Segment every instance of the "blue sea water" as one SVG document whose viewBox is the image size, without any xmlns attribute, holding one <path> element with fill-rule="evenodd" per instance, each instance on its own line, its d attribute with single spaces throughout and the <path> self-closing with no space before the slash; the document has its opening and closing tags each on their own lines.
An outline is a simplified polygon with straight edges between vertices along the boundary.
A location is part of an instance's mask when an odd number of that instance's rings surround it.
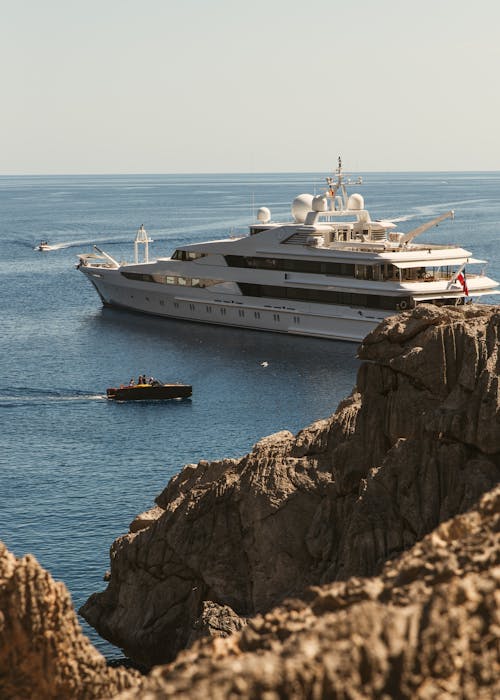
<svg viewBox="0 0 500 700">
<path fill-rule="evenodd" d="M 355 344 L 287 336 L 166 320 L 102 308 L 95 291 L 75 266 L 77 252 L 90 252 L 94 242 L 116 258 L 132 260 L 135 231 L 143 222 L 154 240 L 152 254 L 168 255 L 179 245 L 243 232 L 259 206 L 270 206 L 274 219 L 289 219 L 289 204 L 298 193 L 323 191 L 321 175 L 307 174 L 78 176 L 36 176 L 0 177 L 0 283 L 2 308 L 0 404 L 0 538 L 18 557 L 29 552 L 69 589 L 77 609 L 92 592 L 105 588 L 102 578 L 109 565 L 109 547 L 116 537 L 126 532 L 135 515 L 151 506 L 155 497 L 186 462 L 244 455 L 259 438 L 285 428 L 294 432 L 313 421 L 331 414 L 353 387 L 358 366 Z M 457 243 L 490 261 L 488 275 L 500 280 L 500 173 L 366 173 L 360 189 L 373 218 L 400 218 L 399 230 L 408 230 L 453 207 L 457 218 L 423 235 L 422 240 Z M 105 389 L 141 373 L 193 384 L 192 400 L 127 405 L 106 402 Z M 83 623 L 86 633 L 109 659 L 122 655 Z M 44 238 L 56 249 L 42 254 L 33 248 Z"/>
</svg>

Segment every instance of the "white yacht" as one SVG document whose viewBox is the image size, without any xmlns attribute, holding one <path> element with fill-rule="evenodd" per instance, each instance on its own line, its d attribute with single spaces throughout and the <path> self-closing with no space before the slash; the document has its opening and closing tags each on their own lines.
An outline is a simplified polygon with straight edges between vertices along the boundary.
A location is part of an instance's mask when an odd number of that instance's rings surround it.
<svg viewBox="0 0 500 700">
<path fill-rule="evenodd" d="M 471 252 L 452 245 L 419 244 L 415 240 L 420 234 L 454 215 L 451 210 L 406 233 L 398 232 L 394 223 L 388 220 L 372 220 L 360 194 L 348 194 L 340 157 L 335 178 L 327 178 L 326 193 L 316 196 L 301 194 L 292 203 L 293 220 L 285 223 L 272 222 L 269 208 L 258 209 L 257 222 L 250 225 L 248 235 L 181 246 L 170 256 L 149 260 L 149 236 L 142 225 L 136 235 L 134 263 L 119 262 L 95 246 L 95 253 L 79 255 L 78 268 L 88 277 L 106 306 L 119 307 L 158 316 L 300 335 L 359 341 L 384 318 L 422 302 L 457 305 L 474 298 L 497 293 L 499 283 L 485 275 L 486 261 L 474 259 Z"/>
</svg>

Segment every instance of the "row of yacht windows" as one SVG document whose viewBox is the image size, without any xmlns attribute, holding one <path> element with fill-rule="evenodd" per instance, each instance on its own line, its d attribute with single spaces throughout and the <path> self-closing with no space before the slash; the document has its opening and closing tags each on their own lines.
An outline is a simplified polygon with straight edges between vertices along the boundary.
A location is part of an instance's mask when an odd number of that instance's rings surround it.
<svg viewBox="0 0 500 700">
<path fill-rule="evenodd" d="M 228 266 L 241 268 L 260 269 L 315 274 L 321 274 L 350 277 L 355 279 L 379 281 L 415 281 L 434 278 L 449 279 L 453 272 L 452 268 L 445 266 L 429 273 L 424 266 L 401 270 L 391 263 L 385 263 L 376 265 L 287 259 L 271 257 L 261 257 L 226 255 L 225 259 Z"/>
<path fill-rule="evenodd" d="M 244 283 L 239 283 L 242 294 L 246 296 L 282 299 L 330 304 L 336 304 L 379 309 L 390 309 L 407 308 L 409 300 L 405 297 L 392 297 L 380 295 L 354 293 L 328 290 L 304 289 Z"/>
<path fill-rule="evenodd" d="M 203 313 L 203 311 L 210 315 L 214 314 L 215 315 L 226 316 L 228 309 L 224 307 L 214 307 L 211 305 L 202 305 L 193 303 L 189 303 L 189 311 L 192 312 Z M 261 319 L 261 312 L 241 309 L 237 309 L 239 319 L 249 318 L 253 317 L 256 321 Z M 302 321 L 299 315 L 292 315 L 293 323 L 297 325 Z M 274 313 L 272 314 L 274 322 L 280 322 L 280 313 Z M 179 310 L 182 308 L 180 303 L 174 300 L 173 305 L 174 309 Z M 165 308 L 166 304 L 164 299 L 159 299 L 159 305 Z M 150 304 L 151 300 L 149 296 L 145 296 L 143 300 Z M 230 310 L 230 314 L 236 311 L 234 308 Z M 135 298 L 134 295 L 130 295 L 131 300 Z"/>
<path fill-rule="evenodd" d="M 140 273 L 125 271 L 121 271 L 122 275 L 129 279 L 140 281 L 171 285 L 176 285 L 192 287 L 207 287 L 221 283 L 221 280 L 217 280 L 204 278 L 195 278 L 180 276 Z"/>
<path fill-rule="evenodd" d="M 293 272 L 299 272 L 350 276 L 354 276 L 354 271 L 355 265 L 346 263 L 321 262 L 317 261 L 299 260 L 277 258 L 271 257 L 254 257 L 248 256 L 226 255 L 225 259 L 228 266 L 232 267 L 258 269 L 275 270 Z"/>
</svg>

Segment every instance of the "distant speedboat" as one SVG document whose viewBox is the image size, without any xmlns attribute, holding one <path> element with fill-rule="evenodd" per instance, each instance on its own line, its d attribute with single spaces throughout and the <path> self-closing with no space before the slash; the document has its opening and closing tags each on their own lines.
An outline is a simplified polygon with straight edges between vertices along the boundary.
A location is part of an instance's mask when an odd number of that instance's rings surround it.
<svg viewBox="0 0 500 700">
<path fill-rule="evenodd" d="M 499 283 L 485 275 L 486 261 L 474 258 L 471 252 L 456 245 L 417 242 L 419 235 L 453 216 L 453 211 L 445 212 L 407 232 L 398 231 L 392 219 L 372 220 L 360 193 L 348 194 L 340 157 L 335 177 L 327 177 L 325 194 L 300 194 L 292 203 L 292 222 L 273 222 L 268 207 L 259 208 L 256 222 L 250 225 L 249 234 L 200 243 L 182 244 L 171 256 L 149 261 L 148 246 L 151 240 L 142 225 L 136 234 L 134 262 L 120 262 L 94 245 L 95 253 L 80 254 L 78 268 L 91 282 L 105 306 L 119 307 L 157 316 L 238 327 L 359 342 L 385 318 L 423 303 L 454 306 L 498 292 Z M 145 260 L 139 261 L 138 246 L 143 246 Z"/>
<path fill-rule="evenodd" d="M 37 251 L 46 252 L 51 250 L 51 248 L 47 241 L 43 240 L 42 240 L 39 245 L 34 249 Z"/>
<path fill-rule="evenodd" d="M 153 400 L 161 400 L 181 398 L 186 398 L 192 396 L 192 386 L 180 383 L 165 383 L 155 382 L 151 384 L 122 385 L 117 388 L 108 388 L 106 394 L 108 399 L 120 401 Z"/>
</svg>

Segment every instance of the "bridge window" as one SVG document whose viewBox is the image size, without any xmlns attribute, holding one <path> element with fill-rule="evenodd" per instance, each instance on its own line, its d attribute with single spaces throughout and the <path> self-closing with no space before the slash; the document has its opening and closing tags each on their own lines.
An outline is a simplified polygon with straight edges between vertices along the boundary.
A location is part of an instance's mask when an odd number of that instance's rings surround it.
<svg viewBox="0 0 500 700">
<path fill-rule="evenodd" d="M 186 261 L 192 261 L 206 256 L 206 254 L 204 253 L 192 251 L 188 251 L 177 249 L 171 257 L 171 259 Z"/>
</svg>

